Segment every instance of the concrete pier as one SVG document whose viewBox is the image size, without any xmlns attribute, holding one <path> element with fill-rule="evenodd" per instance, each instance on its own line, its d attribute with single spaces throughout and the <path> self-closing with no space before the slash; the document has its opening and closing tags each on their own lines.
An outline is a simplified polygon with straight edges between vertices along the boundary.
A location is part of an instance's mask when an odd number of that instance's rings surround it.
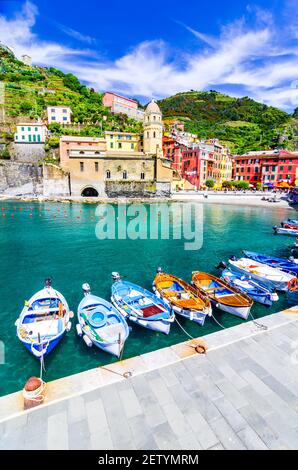
<svg viewBox="0 0 298 470">
<path fill-rule="evenodd" d="M 247 322 L 229 329 L 214 333 L 202 338 L 209 347 L 206 355 L 198 355 L 193 348 L 196 341 L 190 341 L 103 367 L 54 381 L 48 384 L 47 403 L 31 410 L 22 411 L 22 397 L 20 392 L 0 398 L 0 449 L 162 449 L 298 449 L 298 308 L 294 307 L 258 320 L 258 325 L 253 322 Z"/>
</svg>

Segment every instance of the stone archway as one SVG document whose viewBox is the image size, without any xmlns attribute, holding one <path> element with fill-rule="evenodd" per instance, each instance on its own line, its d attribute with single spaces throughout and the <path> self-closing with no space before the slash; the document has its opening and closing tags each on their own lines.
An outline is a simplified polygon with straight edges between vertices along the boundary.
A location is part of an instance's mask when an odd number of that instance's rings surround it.
<svg viewBox="0 0 298 470">
<path fill-rule="evenodd" d="M 98 197 L 99 195 L 98 191 L 95 188 L 91 187 L 86 187 L 82 190 L 81 195 L 83 197 Z"/>
</svg>

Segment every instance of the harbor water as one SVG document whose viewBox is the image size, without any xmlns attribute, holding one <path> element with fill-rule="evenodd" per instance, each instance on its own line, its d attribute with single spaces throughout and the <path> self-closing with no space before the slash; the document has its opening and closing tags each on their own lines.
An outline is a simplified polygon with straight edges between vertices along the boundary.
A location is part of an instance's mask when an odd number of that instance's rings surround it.
<svg viewBox="0 0 298 470">
<path fill-rule="evenodd" d="M 1 324 L 0 339 L 5 350 L 5 361 L 0 366 L 0 396 L 21 389 L 30 375 L 39 375 L 39 362 L 27 352 L 16 336 L 15 322 L 27 300 L 43 286 L 44 278 L 51 277 L 55 288 L 63 293 L 75 315 L 72 321 L 72 329 L 46 359 L 44 380 L 48 381 L 113 362 L 118 360 L 94 347 L 89 349 L 75 334 L 76 310 L 82 296 L 81 284 L 88 281 L 94 294 L 110 299 L 111 271 L 117 271 L 126 279 L 151 289 L 157 266 L 190 282 L 192 271 L 199 270 L 219 274 L 215 267 L 222 260 L 227 260 L 232 255 L 240 256 L 243 249 L 287 257 L 294 238 L 273 235 L 272 227 L 294 213 L 288 209 L 271 207 L 248 207 L 233 205 L 207 204 L 201 207 L 203 214 L 203 246 L 197 250 L 185 250 L 185 239 L 116 239 L 99 240 L 96 236 L 96 226 L 98 219 L 95 204 L 29 203 L 10 201 L 1 203 L 0 220 L 0 286 Z M 134 326 L 125 346 L 123 358 L 127 358 L 187 340 L 185 334 L 175 322 L 168 336 L 139 327 Z M 178 316 L 179 321 L 189 334 L 196 337 L 219 330 L 220 326 L 208 317 L 203 328 Z M 255 303 L 252 310 L 253 317 L 258 318 L 281 310 L 287 307 L 286 297 L 281 292 L 279 301 L 270 308 Z M 231 315 L 214 310 L 214 316 L 227 328 L 244 321 Z M 173 226 L 178 222 L 172 219 Z"/>
</svg>

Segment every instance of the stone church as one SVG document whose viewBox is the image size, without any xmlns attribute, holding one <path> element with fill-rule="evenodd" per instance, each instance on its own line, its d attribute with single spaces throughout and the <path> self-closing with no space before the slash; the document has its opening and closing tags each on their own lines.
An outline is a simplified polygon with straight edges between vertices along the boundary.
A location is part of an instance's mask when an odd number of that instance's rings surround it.
<svg viewBox="0 0 298 470">
<path fill-rule="evenodd" d="M 48 164 L 44 164 L 44 196 L 122 197 L 140 197 L 169 196 L 174 173 L 171 167 L 171 162 L 163 156 L 162 148 L 163 126 L 161 109 L 153 99 L 148 105 L 145 111 L 144 122 L 144 131 L 142 135 L 122 132 L 105 132 L 105 136 L 101 138 L 70 136 L 61 136 L 60 141 L 60 167 Z"/>
</svg>

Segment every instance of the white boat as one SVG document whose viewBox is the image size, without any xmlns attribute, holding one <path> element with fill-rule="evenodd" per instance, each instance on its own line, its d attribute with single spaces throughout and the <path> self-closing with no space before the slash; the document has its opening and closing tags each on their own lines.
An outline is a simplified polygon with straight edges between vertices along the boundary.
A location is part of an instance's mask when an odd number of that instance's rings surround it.
<svg viewBox="0 0 298 470">
<path fill-rule="evenodd" d="M 124 346 L 126 340 L 129 335 L 129 329 L 126 321 L 114 306 L 109 302 L 104 299 L 94 295 L 91 293 L 89 284 L 85 283 L 83 286 L 84 296 L 78 307 L 78 317 L 79 323 L 76 327 L 78 336 L 82 337 L 87 346 L 91 347 L 93 344 L 104 351 L 119 357 Z"/>
<path fill-rule="evenodd" d="M 17 327 L 17 335 L 19 339 L 28 350 L 37 358 L 46 357 L 55 347 L 60 341 L 66 332 L 71 330 L 70 313 L 68 305 L 63 295 L 51 286 L 51 279 L 46 279 L 44 288 L 32 296 L 29 301 L 26 301 L 23 309 L 18 319 L 15 323 Z"/>
<path fill-rule="evenodd" d="M 175 315 L 172 311 L 169 305 L 156 295 L 140 286 L 127 281 L 123 281 L 120 276 L 119 273 L 113 272 L 112 275 L 113 280 L 111 300 L 113 304 L 125 318 L 129 319 L 132 322 L 143 327 L 166 334 L 169 334 L 171 325 L 172 325 L 175 319 Z"/>
<path fill-rule="evenodd" d="M 252 260 L 248 258 L 243 258 L 237 259 L 233 257 L 228 261 L 231 265 L 233 270 L 237 271 L 246 275 L 249 274 L 251 278 L 264 284 L 268 287 L 281 291 L 287 291 L 289 283 L 297 278 L 292 274 L 256 261 Z"/>
<path fill-rule="evenodd" d="M 293 236 L 298 236 L 298 229 L 294 228 L 280 227 L 274 226 L 273 229 L 276 234 L 286 235 Z"/>
</svg>

